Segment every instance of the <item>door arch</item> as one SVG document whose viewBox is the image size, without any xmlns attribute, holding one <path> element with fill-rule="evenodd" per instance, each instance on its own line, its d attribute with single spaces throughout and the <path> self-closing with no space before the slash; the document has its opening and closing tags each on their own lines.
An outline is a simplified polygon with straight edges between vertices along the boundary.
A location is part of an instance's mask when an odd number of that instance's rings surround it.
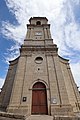
<svg viewBox="0 0 80 120">
<path fill-rule="evenodd" d="M 47 93 L 45 84 L 42 83 L 42 82 L 38 82 L 34 84 L 32 90 L 32 114 L 48 114 L 47 100 Z"/>
</svg>

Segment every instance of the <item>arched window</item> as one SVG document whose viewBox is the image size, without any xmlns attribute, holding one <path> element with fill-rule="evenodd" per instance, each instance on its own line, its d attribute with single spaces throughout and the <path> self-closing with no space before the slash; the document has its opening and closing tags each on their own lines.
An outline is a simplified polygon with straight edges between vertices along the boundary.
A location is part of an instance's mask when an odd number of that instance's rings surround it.
<svg viewBox="0 0 80 120">
<path fill-rule="evenodd" d="M 45 83 L 44 85 L 42 82 L 38 82 L 34 84 L 32 90 L 32 114 L 48 114 L 47 100 L 47 95 Z"/>
<path fill-rule="evenodd" d="M 38 21 L 37 20 L 36 25 L 41 25 L 41 23 L 42 22 Z"/>
</svg>

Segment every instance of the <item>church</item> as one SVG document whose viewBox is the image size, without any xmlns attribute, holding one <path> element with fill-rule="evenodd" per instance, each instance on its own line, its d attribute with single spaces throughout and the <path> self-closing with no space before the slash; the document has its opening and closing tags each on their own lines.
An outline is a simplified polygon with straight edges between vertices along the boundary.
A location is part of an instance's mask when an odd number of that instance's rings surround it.
<svg viewBox="0 0 80 120">
<path fill-rule="evenodd" d="M 26 36 L 24 40 L 24 44 L 21 46 L 20 51 L 20 56 L 14 60 L 10 62 L 8 72 L 3 86 L 0 95 L 0 117 L 4 116 L 5 118 L 5 120 L 9 119 L 5 117 L 6 116 L 8 115 L 8 117 L 14 114 L 14 116 L 17 115 L 27 116 L 30 118 L 25 120 L 42 120 L 40 119 L 47 120 L 80 120 L 80 94 L 77 87 L 72 74 L 69 64 L 69 60 L 65 59 L 58 55 L 58 49 L 51 36 L 50 28 L 50 24 L 48 24 L 48 19 L 45 17 L 31 17 L 29 20 L 29 24 L 27 24 L 27 31 Z M 15 119 L 20 120 L 22 119 L 19 119 L 15 118 Z M 8 120 L 12 120 L 14 119 L 10 119 Z"/>
</svg>

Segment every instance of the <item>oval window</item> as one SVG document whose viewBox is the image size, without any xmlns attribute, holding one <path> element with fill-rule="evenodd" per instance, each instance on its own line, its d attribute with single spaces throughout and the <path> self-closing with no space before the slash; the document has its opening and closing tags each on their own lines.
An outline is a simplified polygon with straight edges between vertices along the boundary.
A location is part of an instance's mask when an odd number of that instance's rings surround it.
<svg viewBox="0 0 80 120">
<path fill-rule="evenodd" d="M 43 59 L 42 57 L 36 57 L 35 62 L 39 64 L 42 63 Z"/>
</svg>

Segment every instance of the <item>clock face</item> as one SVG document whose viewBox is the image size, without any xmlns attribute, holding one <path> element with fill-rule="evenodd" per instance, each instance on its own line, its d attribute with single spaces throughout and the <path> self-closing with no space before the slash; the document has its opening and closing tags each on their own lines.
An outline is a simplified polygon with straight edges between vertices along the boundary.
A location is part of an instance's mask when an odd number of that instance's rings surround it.
<svg viewBox="0 0 80 120">
<path fill-rule="evenodd" d="M 38 31 L 36 32 L 35 33 L 36 36 L 41 36 L 42 34 L 42 32 L 40 31 Z"/>
</svg>

